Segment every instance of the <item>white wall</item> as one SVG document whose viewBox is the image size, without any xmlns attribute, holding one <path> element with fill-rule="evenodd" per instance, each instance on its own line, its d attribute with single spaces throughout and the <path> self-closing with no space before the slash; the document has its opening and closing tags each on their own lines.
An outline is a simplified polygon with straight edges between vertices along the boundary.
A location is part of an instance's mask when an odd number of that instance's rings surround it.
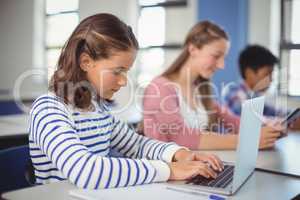
<svg viewBox="0 0 300 200">
<path fill-rule="evenodd" d="M 183 44 L 185 38 L 190 29 L 194 26 L 197 21 L 197 7 L 198 9 L 197 1 L 193 0 L 188 0 L 188 4 L 187 7 L 172 8 L 168 9 L 167 8 L 166 17 L 166 28 L 167 26 L 166 35 L 166 42 L 169 43 L 176 43 Z M 180 50 L 172 50 L 174 51 L 170 51 L 166 52 L 164 66 L 166 67 L 170 65 L 175 59 L 180 52 Z"/>
<path fill-rule="evenodd" d="M 166 42 L 168 43 L 172 43 L 177 42 L 182 43 L 185 38 L 185 37 L 188 32 L 196 22 L 197 20 L 197 1 L 193 0 L 188 0 L 188 4 L 187 7 L 169 8 L 166 9 L 166 28 L 167 26 L 166 35 Z"/>
<path fill-rule="evenodd" d="M 138 13 L 137 0 L 85 0 L 79 0 L 79 14 L 80 20 L 81 20 L 91 15 L 104 12 L 113 14 L 117 16 L 122 20 L 128 24 L 130 24 L 135 30 L 136 26 L 137 19 Z"/>
<path fill-rule="evenodd" d="M 249 4 L 248 29 L 248 42 L 251 44 L 256 43 L 265 46 L 270 49 L 274 54 L 279 55 L 279 51 L 280 29 L 280 0 L 248 0 Z"/>
<path fill-rule="evenodd" d="M 33 33 L 37 23 L 34 19 L 35 13 L 35 0 L 1 0 L 0 5 L 0 28 L 1 26 L 0 36 L 0 88 L 3 92 L 0 95 L 0 99 L 12 99 L 13 89 L 17 80 L 21 77 L 24 72 L 42 64 L 41 60 L 34 59 L 38 57 L 42 59 L 43 55 L 41 51 L 35 51 L 38 46 L 36 42 L 38 38 L 35 38 L 39 35 Z M 38 83 L 31 77 L 25 80 L 21 85 L 21 96 L 24 98 L 31 98 L 41 93 L 41 90 L 45 89 L 46 84 Z M 41 43 L 39 47 L 41 49 Z"/>
</svg>

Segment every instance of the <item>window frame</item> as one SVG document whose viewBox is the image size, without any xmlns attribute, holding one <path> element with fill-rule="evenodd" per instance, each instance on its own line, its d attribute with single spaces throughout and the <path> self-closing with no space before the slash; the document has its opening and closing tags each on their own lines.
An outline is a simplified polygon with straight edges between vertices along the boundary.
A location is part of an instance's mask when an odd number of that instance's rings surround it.
<svg viewBox="0 0 300 200">
<path fill-rule="evenodd" d="M 188 7 L 188 0 L 167 0 L 167 1 L 159 3 L 144 5 L 139 4 L 139 10 L 141 13 L 143 9 L 158 7 L 161 7 L 165 9 L 170 8 Z M 139 49 L 144 50 L 148 50 L 154 48 L 160 48 L 164 50 L 169 50 L 167 49 L 176 50 L 183 48 L 181 43 L 166 43 L 162 45 L 151 45 L 146 47 L 142 47 Z"/>
<path fill-rule="evenodd" d="M 53 13 L 47 13 L 47 3 L 45 3 L 44 6 L 45 24 L 46 24 L 45 28 L 44 39 L 44 48 L 45 50 L 44 55 L 45 65 L 48 70 L 49 68 L 50 67 L 55 68 L 56 66 L 49 66 L 48 57 L 48 55 L 49 51 L 54 50 L 61 50 L 63 47 L 65 42 L 60 45 L 53 46 L 49 46 L 47 43 L 47 37 L 48 31 L 47 22 L 49 18 L 55 16 L 59 16 L 67 14 L 76 14 L 78 18 L 78 24 L 79 22 L 79 7 L 75 10 L 61 11 Z M 48 1 L 50 0 L 45 0 Z M 56 63 L 57 65 L 57 60 Z"/>
<path fill-rule="evenodd" d="M 288 13 L 286 10 L 286 3 L 288 2 L 292 2 L 295 0 L 281 0 L 280 3 L 280 21 L 281 19 L 280 28 L 280 38 L 279 53 L 280 61 L 279 66 L 281 73 L 279 73 L 279 88 L 278 88 L 280 92 L 281 93 L 290 97 L 300 97 L 300 93 L 295 95 L 292 95 L 289 90 L 289 86 L 290 80 L 289 73 L 290 67 L 289 62 L 290 54 L 292 50 L 300 50 L 300 43 L 295 43 L 290 40 L 286 39 L 292 36 L 286 36 L 287 28 L 287 19 L 288 21 L 290 29 L 291 27 L 292 15 L 288 15 Z M 283 65 L 287 66 L 286 69 L 286 75 L 284 76 L 282 75 L 284 67 Z M 285 63 L 282 62 L 285 61 Z M 286 83 L 283 82 L 286 81 Z M 285 56 L 286 53 L 286 58 Z"/>
<path fill-rule="evenodd" d="M 159 8 L 163 8 L 167 13 L 167 9 L 180 8 L 184 8 L 188 7 L 188 0 L 166 0 L 165 2 L 155 3 L 151 4 L 143 5 L 138 1 L 138 6 L 140 14 L 144 9 Z M 182 49 L 182 42 L 169 42 L 165 40 L 161 45 L 150 44 L 146 46 L 142 46 L 139 48 L 141 54 L 153 51 L 157 51 L 155 50 L 158 49 L 162 51 L 164 55 L 162 56 L 166 57 L 166 53 L 172 51 L 178 51 Z M 139 77 L 147 74 L 149 74 L 144 72 L 142 65 L 138 66 L 140 67 L 137 73 L 137 77 Z M 137 80 L 138 84 L 142 84 L 150 80 L 145 79 L 140 82 L 140 80 Z"/>
</svg>

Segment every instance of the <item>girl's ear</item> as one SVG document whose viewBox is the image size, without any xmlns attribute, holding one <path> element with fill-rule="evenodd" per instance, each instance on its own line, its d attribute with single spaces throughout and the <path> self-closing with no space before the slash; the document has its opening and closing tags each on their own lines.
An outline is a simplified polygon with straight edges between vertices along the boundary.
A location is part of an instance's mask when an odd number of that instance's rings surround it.
<svg viewBox="0 0 300 200">
<path fill-rule="evenodd" d="M 80 67 L 83 71 L 87 72 L 89 69 L 90 68 L 92 67 L 94 62 L 92 58 L 86 53 L 82 53 L 80 56 L 79 61 Z"/>
<path fill-rule="evenodd" d="M 193 45 L 194 44 L 190 44 L 189 43 L 188 48 L 189 55 L 193 57 L 198 49 L 198 48 Z"/>
</svg>

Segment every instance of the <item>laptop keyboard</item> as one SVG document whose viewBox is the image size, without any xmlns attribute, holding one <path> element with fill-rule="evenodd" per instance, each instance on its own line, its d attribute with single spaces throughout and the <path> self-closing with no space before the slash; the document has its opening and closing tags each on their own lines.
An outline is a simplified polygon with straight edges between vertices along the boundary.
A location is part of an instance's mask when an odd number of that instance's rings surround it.
<svg viewBox="0 0 300 200">
<path fill-rule="evenodd" d="M 234 166 L 230 165 L 224 165 L 224 170 L 220 172 L 216 170 L 217 176 L 214 180 L 214 178 L 206 178 L 200 175 L 198 175 L 188 180 L 187 180 L 186 184 L 191 184 L 205 186 L 221 188 L 225 188 L 233 179 Z"/>
</svg>

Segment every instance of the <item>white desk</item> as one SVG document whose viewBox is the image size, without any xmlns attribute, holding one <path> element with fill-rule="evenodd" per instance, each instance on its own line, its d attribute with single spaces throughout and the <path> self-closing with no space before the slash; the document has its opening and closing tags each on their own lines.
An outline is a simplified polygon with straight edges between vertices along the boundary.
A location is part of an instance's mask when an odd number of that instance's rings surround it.
<svg viewBox="0 0 300 200">
<path fill-rule="evenodd" d="M 252 199 L 260 200 L 260 199 L 264 200 L 268 199 L 277 200 L 290 199 L 295 196 L 299 193 L 300 183 L 300 179 L 284 176 L 261 172 L 256 171 L 250 178 L 235 195 L 229 198 L 233 200 L 254 200 Z M 6 199 L 18 200 L 25 199 L 37 200 L 44 199 L 42 200 L 63 199 L 72 199 L 68 192 L 77 188 L 66 181 L 45 185 L 38 186 L 26 189 L 23 189 L 11 192 L 5 193 L 2 197 Z M 124 189 L 111 189 L 111 194 L 114 199 L 124 199 L 124 198 L 133 200 L 137 199 L 140 200 L 142 199 L 135 198 L 143 187 L 148 187 L 151 185 L 143 185 L 145 186 L 140 186 L 128 188 L 128 193 L 124 195 Z M 143 200 L 151 200 L 158 195 L 150 192 L 149 195 L 145 196 Z M 195 198 L 195 195 L 186 194 L 186 200 Z M 162 194 L 158 194 L 162 197 L 159 199 L 169 199 L 167 195 Z M 164 184 L 161 185 L 164 187 Z M 118 190 L 120 191 L 118 194 Z"/>
<path fill-rule="evenodd" d="M 300 177 L 300 161 L 299 157 L 300 153 L 300 132 L 290 132 L 288 136 L 280 139 L 276 142 L 275 148 L 268 150 L 263 150 L 259 151 L 258 156 L 256 167 L 266 169 L 270 171 L 274 171 L 288 174 L 292 174 L 296 175 Z M 226 161 L 234 161 L 236 156 L 235 151 L 207 151 L 205 152 L 213 153 L 217 155 L 221 158 Z M 299 191 L 300 193 L 300 188 Z"/>
<path fill-rule="evenodd" d="M 29 120 L 29 115 L 27 114 L 19 114 L 17 115 L 13 115 L 1 116 L 0 119 L 0 138 L 3 137 L 8 137 L 15 136 L 26 135 L 28 134 Z"/>
<path fill-rule="evenodd" d="M 293 132 L 295 133 L 290 132 L 288 137 L 283 138 L 277 141 L 274 149 L 270 151 L 260 151 L 258 158 L 257 165 L 258 168 L 261 168 L 266 169 L 270 171 L 275 171 L 283 173 L 298 175 L 299 179 L 300 177 L 300 161 L 299 157 L 300 153 L 300 132 Z"/>
<path fill-rule="evenodd" d="M 270 173 L 255 171 L 254 173 L 235 195 L 229 198 L 235 200 L 251 200 L 255 199 L 260 200 L 270 199 L 275 200 L 290 199 L 300 193 L 300 178 L 286 176 Z M 32 188 L 15 191 L 3 194 L 3 198 L 10 199 L 27 199 L 38 200 L 42 198 L 46 200 L 59 199 L 72 199 L 68 192 L 77 188 L 66 181 L 60 182 L 46 185 L 38 186 Z M 291 135 L 278 141 L 275 149 L 267 151 L 260 151 L 257 165 L 265 166 L 267 165 L 271 166 L 277 162 L 285 161 L 287 160 L 291 162 L 292 158 L 280 161 L 281 157 L 277 157 L 281 150 L 285 150 L 289 151 L 289 146 L 295 142 L 297 143 L 300 137 L 300 133 L 292 133 Z M 127 199 L 137 199 L 141 191 L 146 191 L 142 188 L 152 187 L 148 185 L 143 186 L 140 186 L 128 188 L 128 192 L 124 194 L 124 189 L 118 189 L 108 190 L 106 194 L 111 192 L 112 199 L 123 199 L 125 194 Z M 219 155 L 224 161 L 235 161 L 235 151 L 212 151 Z M 153 192 L 149 192 L 149 195 L 145 195 L 144 200 L 151 199 L 158 196 Z M 170 199 L 163 193 L 159 193 L 161 199 Z M 195 195 L 186 194 L 186 199 L 194 199 Z M 296 157 L 292 160 L 295 160 L 299 157 Z M 165 187 L 163 183 L 161 187 Z"/>
</svg>

